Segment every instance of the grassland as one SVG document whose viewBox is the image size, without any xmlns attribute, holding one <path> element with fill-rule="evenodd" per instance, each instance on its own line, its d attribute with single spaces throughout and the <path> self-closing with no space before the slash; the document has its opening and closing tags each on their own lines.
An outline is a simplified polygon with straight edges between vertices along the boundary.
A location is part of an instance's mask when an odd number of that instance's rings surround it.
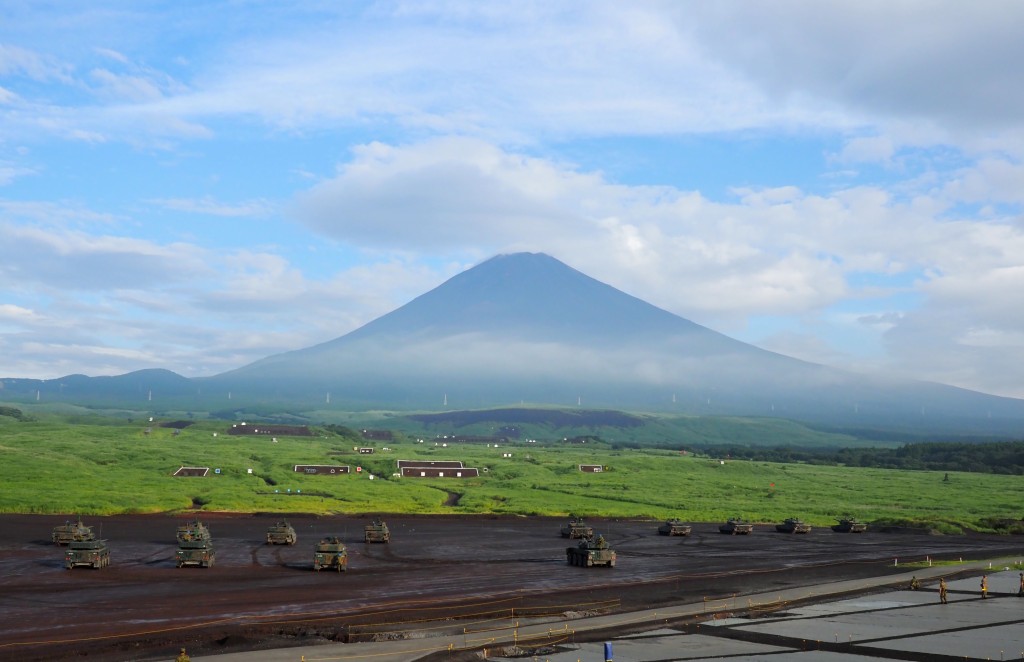
<svg viewBox="0 0 1024 662">
<path fill-rule="evenodd" d="M 526 443 L 448 445 L 400 435 L 394 441 L 369 443 L 318 429 L 313 437 L 228 436 L 229 422 L 201 420 L 179 432 L 146 422 L 90 416 L 40 415 L 24 421 L 0 415 L 0 464 L 4 487 L 0 494 L 0 512 L 83 514 L 149 513 L 191 510 L 244 512 L 490 514 L 647 518 L 677 517 L 691 521 L 720 521 L 734 515 L 771 523 L 794 515 L 817 525 L 829 525 L 838 517 L 851 514 L 866 521 L 894 520 L 909 524 L 920 523 L 950 531 L 968 528 L 985 530 L 992 518 L 1019 519 L 1024 487 L 1020 477 L 962 473 L 923 472 L 742 461 L 720 461 L 662 449 L 613 449 L 605 444 Z M 420 479 L 395 477 L 396 459 L 454 459 L 483 471 L 477 479 Z M 294 464 L 342 464 L 362 467 L 364 471 L 343 476 L 310 476 L 294 473 Z M 202 479 L 171 476 L 181 465 L 221 469 Z M 608 468 L 599 474 L 579 472 L 579 464 L 599 464 Z M 373 455 L 358 454 L 355 446 L 375 446 Z"/>
</svg>

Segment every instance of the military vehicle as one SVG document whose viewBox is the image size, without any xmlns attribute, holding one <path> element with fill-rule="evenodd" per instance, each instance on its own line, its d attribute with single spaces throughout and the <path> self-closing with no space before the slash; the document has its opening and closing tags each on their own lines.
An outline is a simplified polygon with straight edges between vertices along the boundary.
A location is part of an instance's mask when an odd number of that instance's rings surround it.
<svg viewBox="0 0 1024 662">
<path fill-rule="evenodd" d="M 186 566 L 195 566 L 204 568 L 213 567 L 215 560 L 215 551 L 212 542 L 208 537 L 203 539 L 198 539 L 186 540 L 179 542 L 176 554 L 176 567 L 180 568 Z"/>
<path fill-rule="evenodd" d="M 561 536 L 565 538 L 576 539 L 585 539 L 593 536 L 593 528 L 585 524 L 582 518 L 578 517 L 571 517 L 567 525 L 561 529 Z"/>
<path fill-rule="evenodd" d="M 87 566 L 96 569 L 108 566 L 110 561 L 110 556 L 106 541 L 93 538 L 90 531 L 90 537 L 71 541 L 65 553 L 64 567 L 69 570 L 77 566 Z"/>
<path fill-rule="evenodd" d="M 178 545 L 176 553 L 176 567 L 180 568 L 191 565 L 206 568 L 211 567 L 215 560 L 215 552 L 209 530 L 203 523 L 197 519 L 178 526 L 176 534 Z"/>
<path fill-rule="evenodd" d="M 776 525 L 776 531 L 783 533 L 788 533 L 805 534 L 811 532 L 811 526 L 797 518 L 788 518 L 782 523 Z"/>
<path fill-rule="evenodd" d="M 364 526 L 364 542 L 369 543 L 376 542 L 389 543 L 390 535 L 387 525 L 382 519 L 377 518 L 370 524 Z"/>
<path fill-rule="evenodd" d="M 690 534 L 692 530 L 692 526 L 685 524 L 677 519 L 670 519 L 659 526 L 658 531 L 659 535 L 672 536 L 686 536 Z"/>
<path fill-rule="evenodd" d="M 94 539 L 94 535 L 92 531 L 92 527 L 84 525 L 80 517 L 76 522 L 66 521 L 65 524 L 54 527 L 52 531 L 52 541 L 59 545 L 65 545 L 77 540 L 81 541 Z"/>
<path fill-rule="evenodd" d="M 208 540 L 210 540 L 210 534 L 209 529 L 197 519 L 178 526 L 176 535 L 178 543 Z"/>
<path fill-rule="evenodd" d="M 831 527 L 833 531 L 843 533 L 861 533 L 867 530 L 867 524 L 859 521 L 853 517 L 840 518 L 837 524 Z"/>
<path fill-rule="evenodd" d="M 738 518 L 731 518 L 724 524 L 719 527 L 720 532 L 724 534 L 741 535 L 751 534 L 753 530 L 753 524 L 737 517 Z"/>
<path fill-rule="evenodd" d="M 277 544 L 294 545 L 298 539 L 295 530 L 285 519 L 269 527 L 266 534 L 266 544 L 270 545 Z"/>
<path fill-rule="evenodd" d="M 599 536 L 595 539 L 592 535 L 583 539 L 575 546 L 566 548 L 567 561 L 569 565 L 581 567 L 589 567 L 601 565 L 614 567 L 616 562 L 616 553 L 609 546 L 603 536 Z"/>
<path fill-rule="evenodd" d="M 313 569 L 318 571 L 324 568 L 328 569 L 333 568 L 338 572 L 347 571 L 347 549 L 337 536 L 331 536 L 323 538 L 317 545 L 315 552 Z"/>
</svg>

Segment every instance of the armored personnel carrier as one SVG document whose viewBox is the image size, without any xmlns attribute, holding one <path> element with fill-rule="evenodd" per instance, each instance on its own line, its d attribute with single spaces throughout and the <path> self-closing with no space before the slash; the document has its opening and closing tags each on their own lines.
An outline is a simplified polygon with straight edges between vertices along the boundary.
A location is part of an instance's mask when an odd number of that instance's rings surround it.
<svg viewBox="0 0 1024 662">
<path fill-rule="evenodd" d="M 104 540 L 95 539 L 90 533 L 90 538 L 77 539 L 70 542 L 66 551 L 64 563 L 66 569 L 70 570 L 77 566 L 86 566 L 96 569 L 108 566 L 110 561 L 109 549 Z"/>
<path fill-rule="evenodd" d="M 867 530 L 867 523 L 859 522 L 856 518 L 850 517 L 839 519 L 837 524 L 831 527 L 833 531 L 841 533 L 861 533 Z"/>
<path fill-rule="evenodd" d="M 387 525 L 382 519 L 377 518 L 370 524 L 364 526 L 364 542 L 369 543 L 376 542 L 389 543 L 390 535 Z"/>
<path fill-rule="evenodd" d="M 797 518 L 788 518 L 782 523 L 776 525 L 776 531 L 783 533 L 788 533 L 805 534 L 811 532 L 811 526 Z"/>
<path fill-rule="evenodd" d="M 585 539 L 593 536 L 593 528 L 585 524 L 582 518 L 578 517 L 571 517 L 567 525 L 561 528 L 561 536 L 565 538 L 576 539 Z"/>
<path fill-rule="evenodd" d="M 52 541 L 59 545 L 67 545 L 73 541 L 78 541 L 91 540 L 95 537 L 92 531 L 92 527 L 84 525 L 80 517 L 76 522 L 66 521 L 65 524 L 54 527 L 52 531 Z"/>
<path fill-rule="evenodd" d="M 603 536 L 598 536 L 595 540 L 592 536 L 583 539 L 575 546 L 566 548 L 567 561 L 569 565 L 581 567 L 589 567 L 601 565 L 610 567 L 614 567 L 616 562 L 616 553 L 609 546 Z"/>
<path fill-rule="evenodd" d="M 206 540 L 210 540 L 210 533 L 208 528 L 197 519 L 178 526 L 176 535 L 178 543 Z"/>
<path fill-rule="evenodd" d="M 343 571 L 347 571 L 347 549 L 337 536 L 329 536 L 320 540 L 316 547 L 315 551 L 313 569 L 317 571 L 325 568 L 330 569 L 332 568 L 339 572 Z"/>
<path fill-rule="evenodd" d="M 728 521 L 719 527 L 720 533 L 735 535 L 744 535 L 752 533 L 753 529 L 753 524 L 746 521 L 741 518 L 730 518 Z"/>
<path fill-rule="evenodd" d="M 686 536 L 690 534 L 692 530 L 692 526 L 685 524 L 677 519 L 670 519 L 659 526 L 658 531 L 659 535 L 672 536 Z"/>
<path fill-rule="evenodd" d="M 288 545 L 294 545 L 298 539 L 295 530 L 285 519 L 269 527 L 266 534 L 266 544 L 271 545 L 281 544 Z"/>
</svg>

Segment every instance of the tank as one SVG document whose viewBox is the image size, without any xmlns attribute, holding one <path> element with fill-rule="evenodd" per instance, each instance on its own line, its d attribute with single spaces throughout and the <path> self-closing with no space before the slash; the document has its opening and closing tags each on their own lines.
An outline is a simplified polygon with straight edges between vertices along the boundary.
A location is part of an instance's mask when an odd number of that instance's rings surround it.
<svg viewBox="0 0 1024 662">
<path fill-rule="evenodd" d="M 108 566 L 110 562 L 110 555 L 106 541 L 90 537 L 86 539 L 73 540 L 68 544 L 68 548 L 65 552 L 64 567 L 69 570 L 78 566 L 86 566 L 96 569 Z"/>
<path fill-rule="evenodd" d="M 215 561 L 215 551 L 212 542 L 208 537 L 204 539 L 196 539 L 180 541 L 176 553 L 176 567 L 194 566 L 204 568 L 208 568 L 213 566 Z"/>
<path fill-rule="evenodd" d="M 811 526 L 805 523 L 801 520 L 797 518 L 788 518 L 782 523 L 776 525 L 776 531 L 783 533 L 788 533 L 805 534 L 811 532 Z"/>
<path fill-rule="evenodd" d="M 178 526 L 176 535 L 178 543 L 206 540 L 210 540 L 210 533 L 208 528 L 197 519 Z"/>
<path fill-rule="evenodd" d="M 67 545 L 73 541 L 77 541 L 91 540 L 95 537 L 92 531 L 92 527 L 84 525 L 80 517 L 76 522 L 66 521 L 65 524 L 54 527 L 52 531 L 52 541 L 59 545 Z"/>
<path fill-rule="evenodd" d="M 856 518 L 850 517 L 839 519 L 837 524 L 831 527 L 833 531 L 843 533 L 861 533 L 867 530 L 867 523 L 859 522 Z"/>
<path fill-rule="evenodd" d="M 266 544 L 271 545 L 281 544 L 290 545 L 294 545 L 298 539 L 295 530 L 285 519 L 269 527 L 266 534 Z"/>
<path fill-rule="evenodd" d="M 690 534 L 692 530 L 692 526 L 685 524 L 677 519 L 670 519 L 659 526 L 658 531 L 659 535 L 672 536 L 686 536 Z"/>
<path fill-rule="evenodd" d="M 737 517 L 738 518 L 731 518 L 725 523 L 719 527 L 720 532 L 724 534 L 741 535 L 751 534 L 753 530 L 753 524 Z"/>
<path fill-rule="evenodd" d="M 209 530 L 203 523 L 197 519 L 178 526 L 176 534 L 178 545 L 176 553 L 176 567 L 195 566 L 205 568 L 213 566 L 215 561 L 215 551 Z"/>
<path fill-rule="evenodd" d="M 576 539 L 585 539 L 593 536 L 593 528 L 585 524 L 582 518 L 576 517 L 572 517 L 566 525 L 561 530 L 561 536 L 565 538 Z"/>
<path fill-rule="evenodd" d="M 599 535 L 596 539 L 591 536 L 583 539 L 575 546 L 567 547 L 566 551 L 567 561 L 569 565 L 584 567 L 603 566 L 614 567 L 616 562 L 616 553 L 610 547 L 603 536 Z"/>
<path fill-rule="evenodd" d="M 382 519 L 377 518 L 370 524 L 364 526 L 364 542 L 369 543 L 378 542 L 389 543 L 390 535 L 387 525 Z"/>
<path fill-rule="evenodd" d="M 337 536 L 329 536 L 320 540 L 315 549 L 313 569 L 317 571 L 324 569 L 334 569 L 339 572 L 343 571 L 347 571 L 347 548 Z"/>
</svg>

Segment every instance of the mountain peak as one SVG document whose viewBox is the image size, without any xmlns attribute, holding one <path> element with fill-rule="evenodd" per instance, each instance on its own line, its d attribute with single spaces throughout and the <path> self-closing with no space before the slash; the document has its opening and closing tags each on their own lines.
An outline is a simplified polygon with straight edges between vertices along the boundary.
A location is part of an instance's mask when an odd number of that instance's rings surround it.
<svg viewBox="0 0 1024 662">
<path fill-rule="evenodd" d="M 399 337 L 415 334 L 449 335 L 477 332 L 509 337 L 561 340 L 604 338 L 612 342 L 620 342 L 630 335 L 657 333 L 689 333 L 699 329 L 709 334 L 719 335 L 588 276 L 547 254 L 522 252 L 497 255 L 457 275 L 405 305 L 338 340 L 363 338 L 382 334 Z"/>
</svg>

